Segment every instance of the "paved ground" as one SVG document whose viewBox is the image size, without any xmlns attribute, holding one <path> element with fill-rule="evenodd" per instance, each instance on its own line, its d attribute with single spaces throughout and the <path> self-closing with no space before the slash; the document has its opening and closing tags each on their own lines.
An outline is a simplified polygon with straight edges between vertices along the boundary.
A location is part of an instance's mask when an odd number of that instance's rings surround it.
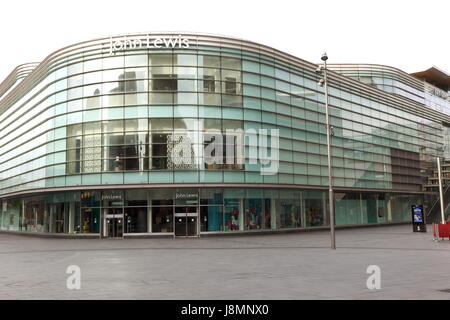
<svg viewBox="0 0 450 320">
<path fill-rule="evenodd" d="M 225 237 L 190 239 L 137 239 L 121 240 L 49 239 L 0 234 L 0 299 L 335 299 L 450 299 L 450 294 L 438 290 L 450 289 L 450 240 L 438 243 L 433 242 L 431 232 L 425 234 L 411 233 L 411 226 L 387 226 L 389 227 L 337 230 L 337 251 L 329 250 L 329 234 L 325 232 L 314 232 L 243 237 Z M 81 290 L 67 290 L 66 285 L 66 268 L 70 265 L 78 265 L 81 269 Z M 381 269 L 381 290 L 368 290 L 366 286 L 366 268 L 370 265 L 378 265 Z"/>
</svg>

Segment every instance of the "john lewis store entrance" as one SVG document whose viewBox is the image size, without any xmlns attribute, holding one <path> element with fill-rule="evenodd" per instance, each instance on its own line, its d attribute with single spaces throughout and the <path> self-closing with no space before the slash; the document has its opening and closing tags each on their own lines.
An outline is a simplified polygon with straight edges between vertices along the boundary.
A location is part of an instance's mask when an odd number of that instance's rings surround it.
<svg viewBox="0 0 450 320">
<path fill-rule="evenodd" d="M 199 226 L 199 194 L 198 189 L 180 189 L 176 190 L 160 190 L 150 193 L 145 191 L 131 190 L 124 191 L 116 190 L 103 191 L 101 195 L 101 205 L 102 221 L 101 238 L 123 238 L 129 235 L 133 235 L 147 233 L 172 235 L 175 237 L 195 237 L 199 236 L 200 227 Z"/>
<path fill-rule="evenodd" d="M 173 218 L 168 220 L 172 220 L 173 223 L 174 237 L 198 237 L 198 206 L 175 206 Z M 128 214 L 124 214 L 124 210 L 121 208 L 105 208 L 103 216 L 103 227 L 102 238 L 124 238 L 124 232 L 129 233 L 130 226 L 129 225 L 131 220 Z"/>
<path fill-rule="evenodd" d="M 174 215 L 174 237 L 199 237 L 199 200 L 198 202 L 199 195 L 197 190 L 179 190 L 175 192 Z"/>
<path fill-rule="evenodd" d="M 175 207 L 174 221 L 174 225 L 175 237 L 198 237 L 198 207 L 194 206 L 180 207 Z"/>
<path fill-rule="evenodd" d="M 108 238 L 123 238 L 123 234 L 124 218 L 123 210 L 114 208 L 114 209 L 109 208 L 105 209 L 104 220 L 104 224 L 103 237 Z"/>
</svg>

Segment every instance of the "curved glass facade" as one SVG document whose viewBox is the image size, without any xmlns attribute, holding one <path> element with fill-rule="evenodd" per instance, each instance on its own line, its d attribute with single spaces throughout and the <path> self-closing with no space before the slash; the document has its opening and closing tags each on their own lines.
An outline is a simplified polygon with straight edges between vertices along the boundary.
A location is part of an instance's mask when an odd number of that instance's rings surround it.
<svg viewBox="0 0 450 320">
<path fill-rule="evenodd" d="M 443 90 L 424 81 L 418 79 L 398 69 L 386 66 L 376 65 L 369 65 L 335 64 L 328 66 L 333 70 L 348 77 L 377 88 L 386 92 L 396 94 L 410 99 L 428 107 L 446 114 L 450 114 L 450 93 Z"/>
<path fill-rule="evenodd" d="M 269 230 L 323 226 L 327 224 L 326 202 L 327 168 L 324 91 L 317 83 L 316 65 L 261 45 L 241 40 L 211 36 L 185 34 L 189 47 L 138 48 L 131 43 L 111 56 L 107 49 L 108 39 L 100 39 L 66 48 L 51 55 L 11 91 L 0 97 L 0 198 L 2 204 L 0 229 L 7 230 L 103 235 L 160 233 L 164 234 Z M 450 116 L 436 111 L 425 113 L 425 107 L 401 97 L 395 98 L 379 90 L 360 85 L 338 73 L 330 72 L 329 101 L 334 135 L 332 139 L 333 171 L 338 225 L 400 222 L 409 220 L 409 205 L 423 203 L 422 186 L 435 156 L 442 155 L 444 136 L 443 120 L 450 122 Z M 248 136 L 244 134 L 241 140 L 227 132 L 264 132 L 279 129 L 278 165 L 276 174 L 261 175 L 265 162 L 254 158 Z M 205 163 L 205 148 L 215 139 L 205 138 L 211 129 L 225 136 L 224 148 L 217 163 Z M 259 145 L 257 149 L 267 155 L 274 151 L 268 146 Z M 187 150 L 176 153 L 181 143 L 189 145 Z M 244 162 L 238 162 L 240 146 Z M 134 35 L 138 40 L 146 35 Z"/>
</svg>

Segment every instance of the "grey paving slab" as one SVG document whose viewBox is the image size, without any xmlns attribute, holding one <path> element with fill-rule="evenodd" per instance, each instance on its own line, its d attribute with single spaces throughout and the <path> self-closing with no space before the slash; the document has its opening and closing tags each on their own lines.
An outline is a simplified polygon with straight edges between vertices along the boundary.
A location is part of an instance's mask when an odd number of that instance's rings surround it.
<svg viewBox="0 0 450 320">
<path fill-rule="evenodd" d="M 131 239 L 119 241 L 89 239 L 58 239 L 36 238 L 0 233 L 0 299 L 340 299 L 450 299 L 450 294 L 438 290 L 450 289 L 450 240 L 438 243 L 432 241 L 431 233 L 413 233 L 410 225 L 337 230 L 337 251 L 329 250 L 329 232 L 315 232 L 251 236 L 232 236 L 192 239 Z M 366 286 L 366 268 L 370 265 L 378 265 L 381 269 L 381 290 L 369 290 Z M 67 290 L 66 285 L 67 276 L 66 270 L 69 265 L 78 265 L 81 269 L 81 290 Z"/>
</svg>

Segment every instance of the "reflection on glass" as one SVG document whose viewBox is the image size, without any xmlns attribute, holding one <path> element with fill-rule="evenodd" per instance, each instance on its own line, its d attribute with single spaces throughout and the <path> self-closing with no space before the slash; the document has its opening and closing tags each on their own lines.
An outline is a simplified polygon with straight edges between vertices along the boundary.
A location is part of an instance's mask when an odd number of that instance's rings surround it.
<svg viewBox="0 0 450 320">
<path fill-rule="evenodd" d="M 124 209 L 125 233 L 147 233 L 147 207 L 130 207 Z"/>
<path fill-rule="evenodd" d="M 156 206 L 152 207 L 152 232 L 160 233 L 160 232 L 164 233 L 165 232 L 173 232 L 173 206 L 169 206 L 155 207 Z"/>
<path fill-rule="evenodd" d="M 239 230 L 239 225 L 240 223 L 239 218 L 241 213 L 240 210 L 240 199 L 238 198 L 234 199 L 230 198 L 224 200 L 224 230 L 227 231 L 234 231 Z"/>
</svg>

